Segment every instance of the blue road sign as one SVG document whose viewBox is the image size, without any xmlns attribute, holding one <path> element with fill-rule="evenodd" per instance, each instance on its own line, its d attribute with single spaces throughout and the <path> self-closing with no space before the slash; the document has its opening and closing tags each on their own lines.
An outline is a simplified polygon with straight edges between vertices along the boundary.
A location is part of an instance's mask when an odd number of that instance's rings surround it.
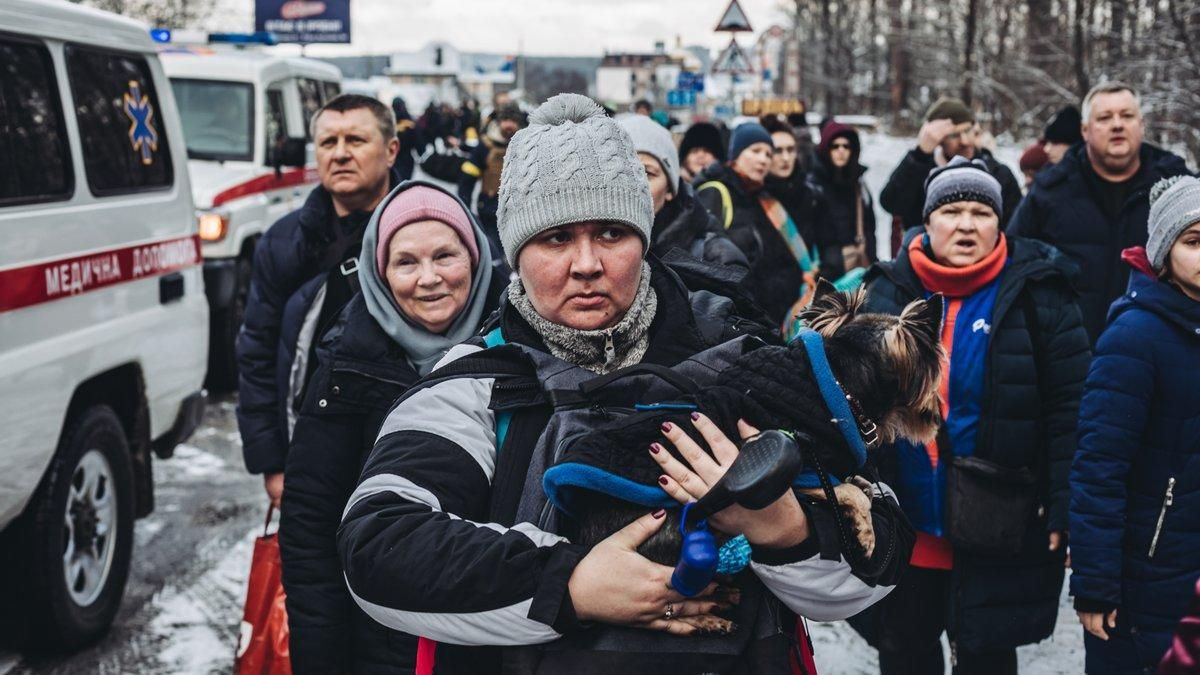
<svg viewBox="0 0 1200 675">
<path fill-rule="evenodd" d="M 695 105 L 696 99 L 696 94 L 693 90 L 675 89 L 667 91 L 667 103 L 668 107 L 690 107 Z"/>
</svg>

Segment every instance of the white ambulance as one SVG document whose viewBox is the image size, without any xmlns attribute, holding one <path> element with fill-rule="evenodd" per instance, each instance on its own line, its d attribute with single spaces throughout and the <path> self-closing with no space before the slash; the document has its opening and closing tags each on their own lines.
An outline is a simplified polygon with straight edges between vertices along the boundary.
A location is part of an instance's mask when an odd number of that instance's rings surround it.
<svg viewBox="0 0 1200 675">
<path fill-rule="evenodd" d="M 110 625 L 121 603 L 131 558 L 134 520 L 153 509 L 152 452 L 164 458 L 197 427 L 203 412 L 208 310 L 203 290 L 202 261 L 183 138 L 173 93 L 145 25 L 76 4 L 43 0 L 0 1 L 0 608 L 6 641 L 14 637 L 56 650 L 72 650 L 100 636 Z"/>
<path fill-rule="evenodd" d="M 234 345 L 242 320 L 249 287 L 254 245 L 267 228 L 284 215 L 300 207 L 318 181 L 307 125 L 312 114 L 340 91 L 341 73 L 336 67 L 312 59 L 275 57 L 256 48 L 228 44 L 180 45 L 169 44 L 161 49 L 162 65 L 169 76 L 182 119 L 194 199 L 199 215 L 199 231 L 203 243 L 204 271 L 211 316 L 208 386 L 225 391 L 237 388 L 237 372 Z M 242 40 L 243 36 L 233 35 L 212 38 Z"/>
</svg>

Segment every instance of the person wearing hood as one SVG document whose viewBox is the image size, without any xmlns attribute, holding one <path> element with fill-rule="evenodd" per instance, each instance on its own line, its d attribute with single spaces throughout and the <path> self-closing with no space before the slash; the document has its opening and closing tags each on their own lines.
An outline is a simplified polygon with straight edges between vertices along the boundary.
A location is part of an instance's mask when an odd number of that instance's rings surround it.
<svg viewBox="0 0 1200 675">
<path fill-rule="evenodd" d="M 798 302 L 809 292 L 806 276 L 814 273 L 816 265 L 797 224 L 780 201 L 764 188 L 773 159 L 774 141 L 767 129 L 757 122 L 747 122 L 737 127 L 731 135 L 728 156 L 734 159 L 726 164 L 713 163 L 695 179 L 698 201 L 723 224 L 731 239 L 745 255 L 750 265 L 747 283 L 755 299 L 783 335 L 792 329 Z"/>
<path fill-rule="evenodd" d="M 342 673 L 410 671 L 415 667 L 416 638 L 388 631 L 365 615 L 350 598 L 336 550 L 337 527 L 364 460 L 391 405 L 456 344 L 471 337 L 495 307 L 506 280 L 493 264 L 485 235 L 458 198 L 431 184 L 409 181 L 396 188 L 375 210 L 366 230 L 358 263 L 361 291 L 349 302 L 320 340 L 317 350 L 318 367 L 307 388 L 285 468 L 285 489 L 279 533 L 290 634 L 292 668 L 295 673 Z"/>
<path fill-rule="evenodd" d="M 881 479 L 897 488 L 900 505 L 918 532 L 909 570 L 896 589 L 864 623 L 879 650 L 882 675 L 943 673 L 942 632 L 948 633 L 956 675 L 1017 673 L 1016 647 L 1048 638 L 1054 631 L 1064 573 L 1068 503 L 1067 475 L 1074 448 L 1074 427 L 1089 356 L 1088 341 L 1068 278 L 1072 268 L 1066 257 L 1042 242 L 1004 235 L 999 224 L 1003 201 L 1001 186 L 982 161 L 957 158 L 931 175 L 925 185 L 924 228 L 909 230 L 901 254 L 893 261 L 875 264 L 867 273 L 865 311 L 898 315 L 909 302 L 939 292 L 946 299 L 941 341 L 946 353 L 939 396 L 944 424 L 937 440 L 922 446 L 902 441 L 881 449 L 877 455 Z"/>
<path fill-rule="evenodd" d="M 820 261 L 823 274 L 835 278 L 859 268 L 864 268 L 877 261 L 875 209 L 871 194 L 862 177 L 867 169 L 861 163 L 861 143 L 859 135 L 852 127 L 833 121 L 823 127 L 817 154 L 818 159 L 809 179 L 822 189 L 832 216 L 826 221 L 828 229 L 815 235 L 820 244 Z"/>
<path fill-rule="evenodd" d="M 722 226 L 713 215 L 696 201 L 694 188 L 681 178 L 676 150 L 669 131 L 644 115 L 624 114 L 617 117 L 618 122 L 630 137 L 646 173 L 655 214 L 650 246 L 651 251 L 661 258 L 673 249 L 678 249 L 698 259 L 718 265 L 735 267 L 744 270 L 748 269 L 746 258 L 726 234 Z"/>
<path fill-rule="evenodd" d="M 681 141 L 678 152 L 681 178 L 688 182 L 693 182 L 696 176 L 714 162 L 722 163 L 726 160 L 725 151 L 726 143 L 719 128 L 714 124 L 707 122 L 695 122 L 687 129 Z"/>
<path fill-rule="evenodd" d="M 711 654 L 700 672 L 787 672 L 799 645 L 791 640 L 797 613 L 832 620 L 857 612 L 886 594 L 901 569 L 895 555 L 864 579 L 845 560 L 835 536 L 818 535 L 792 490 L 760 511 L 721 511 L 732 518 L 723 528 L 744 532 L 754 550 L 747 583 L 766 592 L 737 604 L 772 622 L 767 630 L 705 636 L 718 609 L 731 605 L 720 596 L 683 596 L 668 583 L 673 569 L 642 556 L 636 547 L 665 525 L 665 509 L 646 513 L 593 547 L 574 543 L 550 523 L 518 516 L 525 505 L 544 496 L 539 449 L 555 406 L 536 383 L 533 391 L 521 383 L 538 374 L 533 364 L 605 375 L 633 365 L 666 369 L 746 334 L 736 316 L 693 294 L 649 251 L 654 212 L 645 173 L 627 133 L 590 98 L 560 93 L 531 113 L 530 126 L 513 137 L 505 166 L 498 217 L 505 256 L 517 274 L 485 336 L 454 348 L 436 372 L 390 410 L 339 528 L 339 548 L 352 597 L 378 622 L 438 642 L 435 654 L 437 673 L 603 673 L 697 672 L 672 666 L 671 657 L 720 639 L 723 651 Z M 588 649 L 595 624 L 636 628 L 637 649 Z M 692 420 L 714 444 L 731 442 L 699 413 Z M 897 548 L 896 527 L 874 518 L 875 533 Z M 700 476 L 678 477 L 700 493 Z M 524 372 L 497 375 L 503 363 Z M 502 354 L 520 355 L 513 365 Z"/>
<path fill-rule="evenodd" d="M 1197 385 L 1197 367 L 1200 362 L 1200 181 L 1188 175 L 1159 180 L 1150 191 L 1148 235 L 1145 247 L 1130 247 L 1121 256 L 1131 270 L 1127 292 L 1109 309 L 1108 324 L 1097 342 L 1079 415 L 1078 444 L 1070 476 L 1072 494 L 1070 520 L 1072 555 L 1071 593 L 1085 633 L 1086 669 L 1089 674 L 1153 672 L 1172 642 L 1172 636 L 1185 613 L 1200 572 L 1200 544 L 1197 540 L 1197 513 L 1200 508 L 1200 389 Z"/>
</svg>

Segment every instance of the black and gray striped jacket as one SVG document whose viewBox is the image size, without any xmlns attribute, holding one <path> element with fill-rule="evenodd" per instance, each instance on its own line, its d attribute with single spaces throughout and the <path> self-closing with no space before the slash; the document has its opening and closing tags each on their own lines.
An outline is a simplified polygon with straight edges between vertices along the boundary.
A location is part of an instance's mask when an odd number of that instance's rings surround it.
<svg viewBox="0 0 1200 675">
<path fill-rule="evenodd" d="M 399 401 L 385 421 L 343 517 L 338 543 L 350 593 L 367 614 L 388 627 L 438 640 L 438 673 L 499 671 L 500 656 L 494 652 L 450 647 L 504 647 L 547 643 L 585 627 L 576 618 L 567 589 L 568 580 L 586 550 L 563 537 L 514 518 L 532 447 L 550 414 L 514 416 L 502 453 L 496 449 L 494 377 L 439 378 L 437 369 Z M 751 568 L 768 591 L 794 613 L 821 621 L 849 618 L 889 593 L 906 560 L 871 577 L 856 573 L 837 550 L 836 535 L 820 536 L 824 526 L 813 522 L 814 536 L 792 550 L 756 552 Z M 650 330 L 650 347 L 642 362 L 673 365 L 713 345 L 747 332 L 760 333 L 761 327 L 736 319 L 729 301 L 713 294 L 689 293 L 672 271 L 652 261 L 652 284 L 659 297 L 658 311 Z M 507 340 L 545 349 L 540 337 L 506 304 L 497 316 Z M 482 350 L 482 341 L 455 346 L 439 366 Z M 876 536 L 886 539 L 897 526 L 890 513 L 876 517 Z"/>
</svg>

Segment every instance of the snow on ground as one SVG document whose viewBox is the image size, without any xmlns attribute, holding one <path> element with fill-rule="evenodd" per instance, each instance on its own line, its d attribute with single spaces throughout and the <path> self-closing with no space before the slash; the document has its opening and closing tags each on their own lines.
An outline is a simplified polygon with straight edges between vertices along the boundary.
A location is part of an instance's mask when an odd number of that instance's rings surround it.
<svg viewBox="0 0 1200 675">
<path fill-rule="evenodd" d="M 1018 648 L 1019 672 L 1023 675 L 1061 675 L 1083 672 L 1084 658 L 1082 628 L 1074 612 L 1064 582 L 1064 589 L 1060 602 L 1058 621 L 1051 637 L 1043 642 Z M 846 622 L 815 623 L 811 621 L 808 625 L 814 644 L 816 665 L 820 675 L 873 675 L 879 671 L 877 653 Z M 943 652 L 946 663 L 946 672 L 949 672 L 949 647 L 943 634 Z"/>
<path fill-rule="evenodd" d="M 156 658 L 165 672 L 197 675 L 228 672 L 236 645 L 230 642 L 231 631 L 218 631 L 215 626 L 236 626 L 240 620 L 240 610 L 244 603 L 248 573 L 255 539 L 261 533 L 257 528 L 232 547 L 217 564 L 184 589 L 168 585 L 151 602 L 158 613 L 150 622 L 148 630 L 161 640 Z"/>
</svg>

